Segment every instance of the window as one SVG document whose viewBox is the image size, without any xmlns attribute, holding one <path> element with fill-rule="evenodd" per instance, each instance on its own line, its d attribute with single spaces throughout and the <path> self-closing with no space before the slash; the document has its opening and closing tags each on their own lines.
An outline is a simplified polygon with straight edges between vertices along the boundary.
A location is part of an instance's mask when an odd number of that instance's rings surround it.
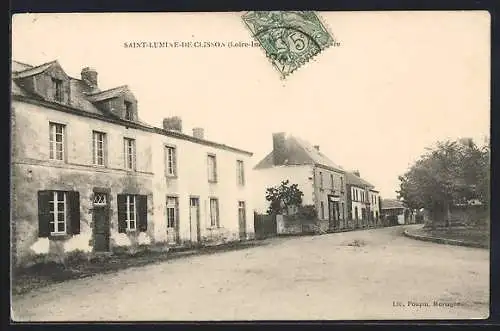
<svg viewBox="0 0 500 331">
<path fill-rule="evenodd" d="M 334 178 L 333 174 L 330 174 L 331 189 L 334 190 L 335 188 L 334 182 Z"/>
<path fill-rule="evenodd" d="M 178 222 L 178 198 L 176 197 L 167 197 L 167 228 L 177 228 Z"/>
<path fill-rule="evenodd" d="M 56 78 L 52 78 L 53 96 L 54 100 L 61 102 L 63 101 L 63 84 L 62 80 Z"/>
<path fill-rule="evenodd" d="M 117 196 L 118 208 L 118 223 L 119 227 L 118 232 L 123 233 L 130 231 L 134 231 L 138 230 L 142 232 L 147 230 L 147 195 L 140 195 L 122 194 Z"/>
<path fill-rule="evenodd" d="M 344 192 L 344 188 L 343 177 L 340 177 L 340 182 L 341 180 L 340 184 L 340 188 L 341 192 Z"/>
<path fill-rule="evenodd" d="M 341 205 L 343 207 L 341 207 L 342 209 L 342 219 L 345 219 L 345 204 L 343 201 Z"/>
<path fill-rule="evenodd" d="M 246 212 L 245 202 L 243 201 L 239 201 L 238 203 L 238 207 L 240 219 L 245 219 L 245 210 Z"/>
<path fill-rule="evenodd" d="M 79 194 L 78 192 L 66 191 L 39 191 L 38 194 L 39 231 L 39 237 L 45 237 L 70 234 L 80 234 L 80 217 Z"/>
<path fill-rule="evenodd" d="M 210 223 L 211 227 L 218 227 L 220 226 L 219 219 L 219 210 L 218 199 L 212 198 L 210 200 Z"/>
<path fill-rule="evenodd" d="M 322 200 L 320 203 L 320 211 L 321 219 L 324 219 L 325 214 L 324 211 L 324 203 Z"/>
<path fill-rule="evenodd" d="M 133 139 L 128 138 L 124 138 L 124 148 L 125 168 L 128 170 L 135 170 L 135 140 Z"/>
<path fill-rule="evenodd" d="M 208 155 L 208 180 L 211 182 L 216 182 L 217 180 L 217 175 L 216 160 L 216 156 L 214 155 Z"/>
<path fill-rule="evenodd" d="M 321 172 L 319 172 L 320 182 L 320 189 L 323 189 L 323 173 Z"/>
<path fill-rule="evenodd" d="M 176 149 L 175 147 L 167 146 L 166 149 L 166 175 L 172 177 L 177 176 L 177 162 Z"/>
<path fill-rule="evenodd" d="M 237 171 L 238 185 L 242 186 L 245 185 L 244 168 L 244 164 L 242 160 L 237 160 Z"/>
<path fill-rule="evenodd" d="M 49 123 L 50 130 L 49 155 L 51 160 L 64 160 L 65 156 L 65 125 L 56 123 Z"/>
<path fill-rule="evenodd" d="M 126 199 L 127 199 L 126 204 L 126 218 L 125 218 L 127 225 L 127 230 L 136 230 L 136 222 L 137 218 L 136 211 L 136 197 L 134 196 L 127 196 Z"/>
<path fill-rule="evenodd" d="M 105 164 L 106 141 L 106 134 L 102 132 L 94 131 L 93 132 L 93 164 L 95 165 L 104 166 Z"/>
<path fill-rule="evenodd" d="M 128 120 L 133 120 L 132 103 L 127 101 L 124 102 L 125 106 L 125 119 Z"/>
<path fill-rule="evenodd" d="M 359 218 L 358 211 L 358 207 L 355 207 L 355 219 L 358 220 Z"/>
</svg>

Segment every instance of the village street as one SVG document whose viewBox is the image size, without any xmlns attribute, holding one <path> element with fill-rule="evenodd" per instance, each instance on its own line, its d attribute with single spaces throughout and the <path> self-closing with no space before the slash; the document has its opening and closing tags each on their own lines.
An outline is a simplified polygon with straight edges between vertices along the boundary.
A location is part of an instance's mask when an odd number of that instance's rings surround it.
<svg viewBox="0 0 500 331">
<path fill-rule="evenodd" d="M 117 273 L 70 281 L 41 289 L 13 299 L 13 319 L 17 321 L 89 321 L 93 320 L 124 321 L 151 320 L 158 321 L 181 320 L 241 320 L 340 319 L 487 318 L 489 309 L 489 250 L 443 245 L 413 240 L 402 235 L 404 226 L 324 235 L 269 239 L 267 245 L 243 250 L 183 258 L 144 267 L 125 270 Z"/>
</svg>

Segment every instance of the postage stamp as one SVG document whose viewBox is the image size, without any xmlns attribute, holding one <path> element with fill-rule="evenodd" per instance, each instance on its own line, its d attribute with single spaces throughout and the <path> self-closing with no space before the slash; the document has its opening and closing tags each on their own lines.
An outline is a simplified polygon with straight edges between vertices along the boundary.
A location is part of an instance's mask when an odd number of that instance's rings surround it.
<svg viewBox="0 0 500 331">
<path fill-rule="evenodd" d="M 334 39 L 321 22 L 316 14 L 311 11 L 251 11 L 246 13 L 242 16 L 243 20 L 254 36 L 261 45 L 272 62 L 274 67 L 278 69 L 283 78 L 290 74 L 323 50 L 330 46 L 334 43 Z"/>
</svg>

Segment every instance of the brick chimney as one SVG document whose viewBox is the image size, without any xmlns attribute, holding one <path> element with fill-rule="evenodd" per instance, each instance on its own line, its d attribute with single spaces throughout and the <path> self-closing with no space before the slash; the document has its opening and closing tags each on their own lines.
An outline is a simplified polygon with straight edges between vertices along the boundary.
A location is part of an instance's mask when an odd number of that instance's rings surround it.
<svg viewBox="0 0 500 331">
<path fill-rule="evenodd" d="M 97 71 L 93 68 L 90 67 L 86 67 L 81 70 L 81 78 L 89 87 L 93 89 L 97 89 L 98 87 L 98 75 Z"/>
<path fill-rule="evenodd" d="M 202 128 L 196 127 L 198 128 L 193 128 L 193 137 L 200 139 L 204 139 L 204 129 Z"/>
<path fill-rule="evenodd" d="M 172 117 L 166 118 L 163 119 L 163 127 L 166 131 L 167 130 L 182 132 L 182 121 L 180 117 L 176 116 Z"/>
<path fill-rule="evenodd" d="M 281 133 L 273 133 L 273 161 L 274 165 L 282 165 L 284 164 L 287 157 L 286 140 L 285 133 L 283 132 L 279 132 Z"/>
<path fill-rule="evenodd" d="M 315 151 L 316 149 L 319 153 L 320 149 L 320 146 L 318 145 L 314 145 Z"/>
<path fill-rule="evenodd" d="M 354 174 L 359 177 L 360 177 L 360 173 L 359 170 L 354 170 L 353 173 Z"/>
</svg>

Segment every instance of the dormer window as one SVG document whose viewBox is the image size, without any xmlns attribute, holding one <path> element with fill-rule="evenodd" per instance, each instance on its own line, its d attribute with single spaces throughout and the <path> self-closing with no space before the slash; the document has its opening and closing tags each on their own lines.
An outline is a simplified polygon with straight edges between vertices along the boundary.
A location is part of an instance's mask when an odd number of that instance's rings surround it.
<svg viewBox="0 0 500 331">
<path fill-rule="evenodd" d="M 131 102 L 125 101 L 125 119 L 128 120 L 133 120 L 132 104 Z"/>
<path fill-rule="evenodd" d="M 54 100 L 61 102 L 63 101 L 63 84 L 62 80 L 56 78 L 52 78 L 53 96 Z"/>
</svg>

